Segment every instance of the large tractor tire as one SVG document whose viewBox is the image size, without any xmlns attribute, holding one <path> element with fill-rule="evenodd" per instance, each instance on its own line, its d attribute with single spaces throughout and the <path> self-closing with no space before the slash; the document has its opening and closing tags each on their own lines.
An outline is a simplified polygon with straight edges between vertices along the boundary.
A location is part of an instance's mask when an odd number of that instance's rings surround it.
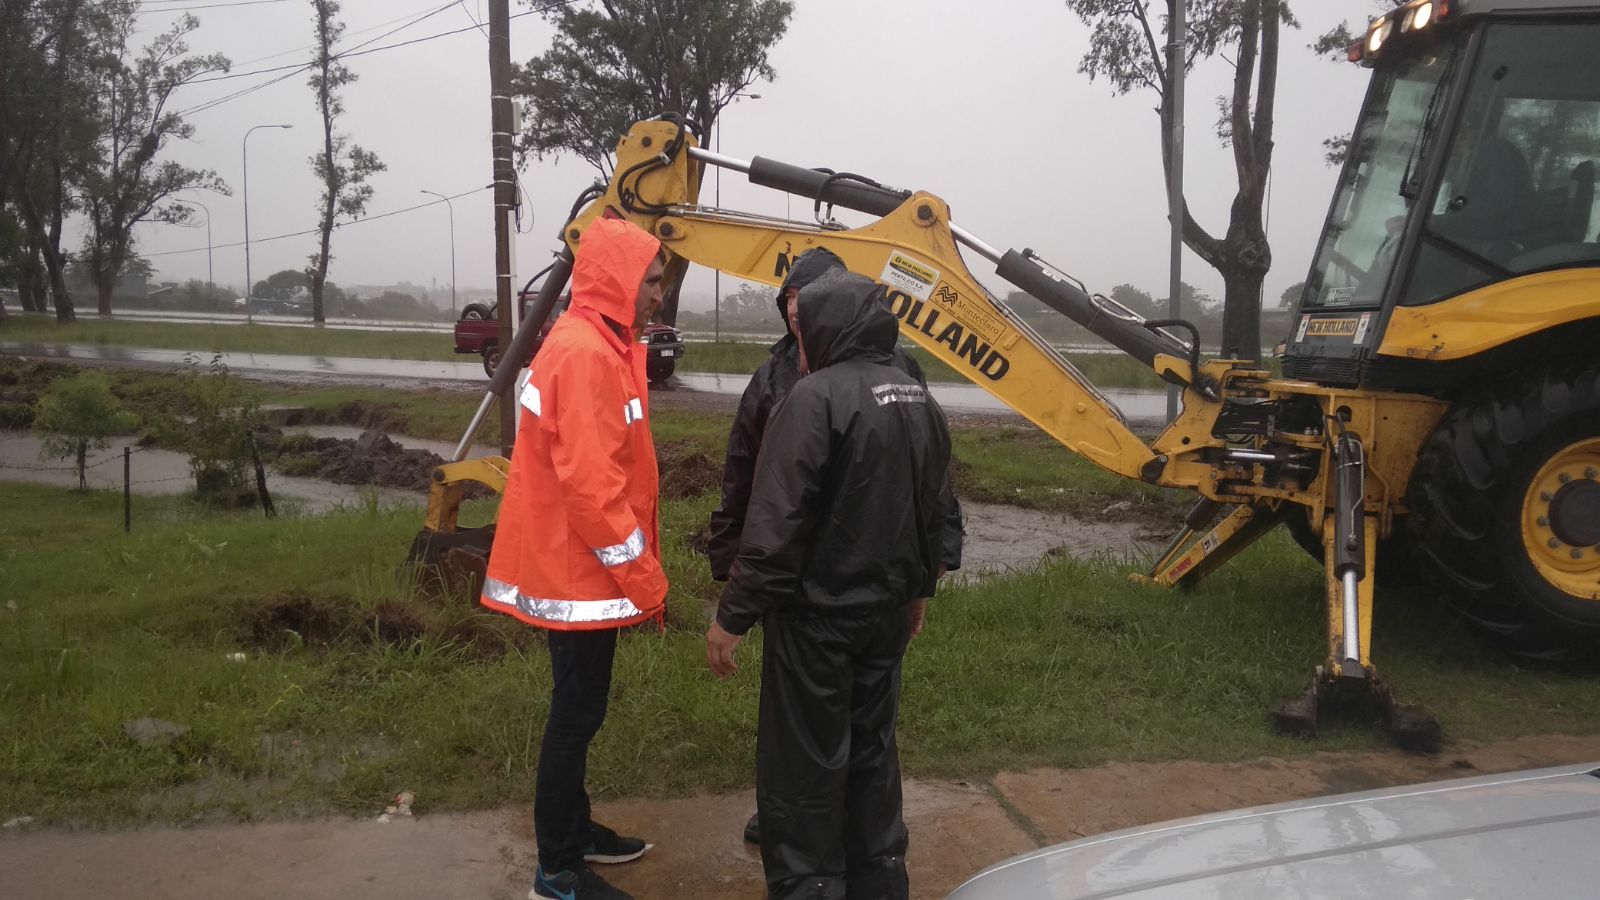
<svg viewBox="0 0 1600 900">
<path fill-rule="evenodd" d="M 1409 491 L 1410 530 L 1417 552 L 1456 610 L 1518 655 L 1553 660 L 1593 657 L 1600 653 L 1600 364 L 1587 360 L 1508 377 L 1505 383 L 1458 402 L 1422 449 Z"/>
</svg>

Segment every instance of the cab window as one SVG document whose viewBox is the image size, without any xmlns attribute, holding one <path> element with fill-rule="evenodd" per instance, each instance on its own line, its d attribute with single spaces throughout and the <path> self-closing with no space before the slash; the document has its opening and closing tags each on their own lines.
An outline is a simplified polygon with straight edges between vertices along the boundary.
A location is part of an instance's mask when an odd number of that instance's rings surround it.
<svg viewBox="0 0 1600 900">
<path fill-rule="evenodd" d="M 1504 24 L 1491 26 L 1471 76 L 1462 116 L 1449 150 L 1440 187 L 1431 205 L 1403 302 L 1411 305 L 1428 303 L 1517 275 L 1556 268 L 1600 264 L 1600 209 L 1595 184 L 1600 163 L 1600 23 L 1534 25 Z"/>
</svg>

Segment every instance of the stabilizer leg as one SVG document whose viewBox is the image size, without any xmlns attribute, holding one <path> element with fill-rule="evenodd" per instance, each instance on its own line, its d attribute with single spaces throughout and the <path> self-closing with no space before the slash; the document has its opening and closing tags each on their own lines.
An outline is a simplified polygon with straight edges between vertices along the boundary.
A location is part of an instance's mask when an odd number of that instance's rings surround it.
<svg viewBox="0 0 1600 900">
<path fill-rule="evenodd" d="M 1374 567 L 1379 527 L 1375 517 L 1366 514 L 1364 496 L 1365 462 L 1361 444 L 1353 435 L 1342 432 L 1335 447 L 1334 502 L 1322 526 L 1326 575 L 1327 652 L 1325 663 L 1315 670 L 1305 694 L 1278 703 L 1270 713 L 1278 729 L 1307 738 L 1316 735 L 1319 723 L 1333 716 L 1369 720 L 1377 717 L 1386 725 L 1395 744 L 1410 751 L 1435 752 L 1442 737 L 1437 721 L 1416 708 L 1398 704 L 1389 686 L 1379 678 L 1370 658 L 1372 614 L 1374 602 Z"/>
<path fill-rule="evenodd" d="M 1187 518 L 1185 526 L 1174 538 L 1149 575 L 1132 577 L 1136 582 L 1167 587 L 1193 584 L 1231 559 L 1278 524 L 1284 517 L 1286 508 L 1255 507 L 1240 505 L 1196 541 L 1188 543 L 1189 538 L 1214 517 L 1218 504 L 1211 501 L 1201 501 Z M 1202 509 L 1209 502 L 1209 510 Z"/>
</svg>

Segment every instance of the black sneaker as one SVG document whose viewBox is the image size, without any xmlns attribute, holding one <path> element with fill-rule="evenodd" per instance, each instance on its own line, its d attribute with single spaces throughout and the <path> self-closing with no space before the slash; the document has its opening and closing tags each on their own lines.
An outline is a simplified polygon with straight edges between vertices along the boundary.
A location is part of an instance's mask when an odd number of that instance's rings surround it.
<svg viewBox="0 0 1600 900">
<path fill-rule="evenodd" d="M 754 813 L 748 821 L 744 829 L 743 838 L 746 843 L 760 845 L 760 830 L 759 813 Z"/>
<path fill-rule="evenodd" d="M 540 867 L 536 873 L 535 885 L 528 893 L 529 900 L 615 900 L 635 900 L 631 895 L 611 885 L 587 867 L 578 869 L 548 874 Z"/>
<path fill-rule="evenodd" d="M 588 840 L 583 849 L 582 856 L 586 862 L 602 864 L 617 864 L 629 862 L 639 858 L 653 846 L 638 838 L 620 836 L 613 830 L 597 823 L 591 823 Z"/>
</svg>

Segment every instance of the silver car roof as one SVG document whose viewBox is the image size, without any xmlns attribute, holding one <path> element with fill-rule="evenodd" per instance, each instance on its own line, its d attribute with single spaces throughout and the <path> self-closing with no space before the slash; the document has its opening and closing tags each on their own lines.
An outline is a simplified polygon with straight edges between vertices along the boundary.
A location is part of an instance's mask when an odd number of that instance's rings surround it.
<svg viewBox="0 0 1600 900">
<path fill-rule="evenodd" d="M 1267 900 L 1341 900 L 1372 897 L 1467 898 L 1568 898 L 1600 895 L 1600 762 L 1343 795 L 1209 815 L 1119 831 L 1051 847 L 1002 862 L 975 876 L 951 895 L 951 900 L 1097 900 L 1114 897 L 1142 900 Z"/>
</svg>

